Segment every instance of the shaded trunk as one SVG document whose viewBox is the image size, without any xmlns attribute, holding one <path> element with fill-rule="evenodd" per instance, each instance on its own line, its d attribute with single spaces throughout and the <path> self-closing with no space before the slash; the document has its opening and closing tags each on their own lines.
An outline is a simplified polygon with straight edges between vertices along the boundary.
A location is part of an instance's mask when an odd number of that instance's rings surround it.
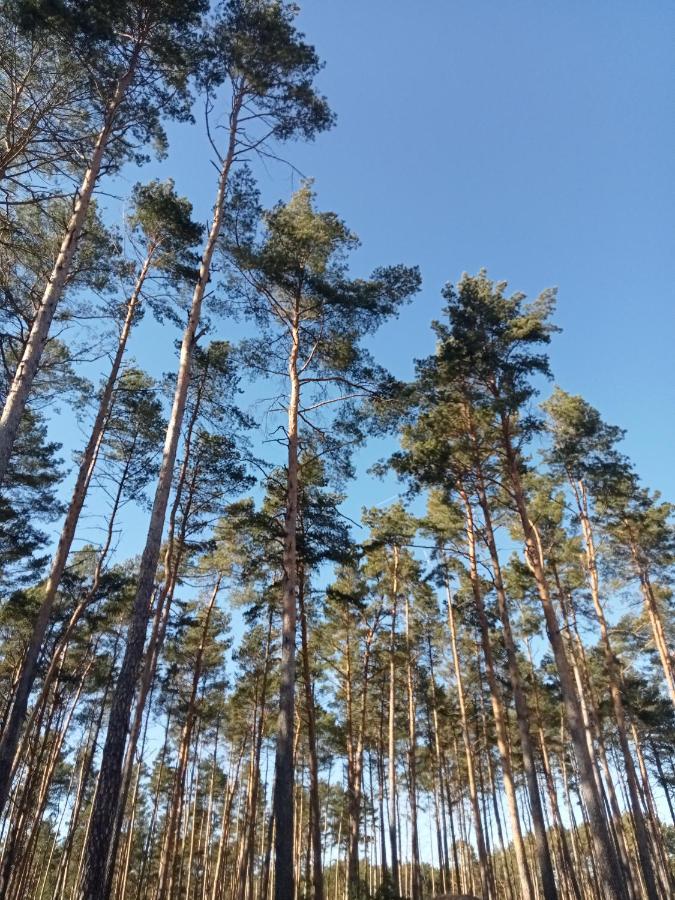
<svg viewBox="0 0 675 900">
<path fill-rule="evenodd" d="M 314 900 L 324 900 L 324 890 L 322 866 L 322 851 L 320 813 L 319 779 L 314 700 L 312 686 L 307 629 L 307 619 L 304 598 L 304 574 L 301 574 L 299 582 L 299 600 L 304 691 L 307 716 L 307 736 L 309 752 L 311 840 L 312 856 L 311 869 Z"/>
<path fill-rule="evenodd" d="M 295 817 L 294 812 L 294 771 L 293 742 L 295 710 L 296 642 L 296 611 L 298 578 L 297 563 L 298 478 L 298 413 L 300 398 L 300 385 L 298 373 L 299 335 L 298 310 L 296 306 L 292 327 L 292 345 L 289 363 L 290 394 L 288 408 L 287 442 L 288 458 L 283 560 L 282 603 L 282 634 L 279 714 L 277 739 L 274 805 L 276 825 L 275 840 L 275 900 L 291 900 L 295 892 L 294 850 Z"/>
</svg>

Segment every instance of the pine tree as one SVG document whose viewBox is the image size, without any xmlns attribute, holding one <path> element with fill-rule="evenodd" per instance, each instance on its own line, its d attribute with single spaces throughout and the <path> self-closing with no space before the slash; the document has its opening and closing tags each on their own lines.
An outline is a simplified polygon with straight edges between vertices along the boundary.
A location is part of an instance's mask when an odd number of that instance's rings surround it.
<svg viewBox="0 0 675 900">
<path fill-rule="evenodd" d="M 585 562 L 593 604 L 600 631 L 606 670 L 623 761 L 626 771 L 631 808 L 641 865 L 649 898 L 658 896 L 648 836 L 639 795 L 638 781 L 632 754 L 628 741 L 627 725 L 622 695 L 622 679 L 620 666 L 615 656 L 603 603 L 601 598 L 594 527 L 592 522 L 589 497 L 602 497 L 611 491 L 611 484 L 624 476 L 627 466 L 615 446 L 623 435 L 621 431 L 605 424 L 597 412 L 580 398 L 571 396 L 558 389 L 544 407 L 551 419 L 552 443 L 549 459 L 554 469 L 563 474 L 569 485 L 581 524 L 585 551 Z"/>
<path fill-rule="evenodd" d="M 86 76 L 95 87 L 89 98 L 88 111 L 92 119 L 88 157 L 81 182 L 72 198 L 72 211 L 65 229 L 5 401 L 0 423 L 0 484 L 4 478 L 20 423 L 59 303 L 66 288 L 95 189 L 104 168 L 113 171 L 150 140 L 163 140 L 160 116 L 173 115 L 182 119 L 189 115 L 187 81 L 195 62 L 192 55 L 194 32 L 207 5 L 183 0 L 149 0 L 145 3 L 120 3 L 113 6 L 100 2 L 85 4 L 77 0 L 57 5 L 18 0 L 16 16 L 27 32 L 43 32 L 64 49 L 70 46 L 79 66 L 86 66 Z"/>
<path fill-rule="evenodd" d="M 506 297 L 506 284 L 492 284 L 484 272 L 473 278 L 465 276 L 456 289 L 448 285 L 444 291 L 448 324 L 436 326 L 439 343 L 439 360 L 450 376 L 460 378 L 470 387 L 472 404 L 489 411 L 500 434 L 499 446 L 504 478 L 508 483 L 522 532 L 527 562 L 533 575 L 546 621 L 546 629 L 555 657 L 569 727 L 579 771 L 583 795 L 603 886 L 613 896 L 624 897 L 623 879 L 593 776 L 593 766 L 584 735 L 581 708 L 552 600 L 550 585 L 538 531 L 529 511 L 527 491 L 523 478 L 525 467 L 523 446 L 538 428 L 537 420 L 528 413 L 527 404 L 536 391 L 532 378 L 537 375 L 548 375 L 548 360 L 539 347 L 549 342 L 553 326 L 548 322 L 554 300 L 553 292 L 546 292 L 527 306 L 521 293 Z"/>
<path fill-rule="evenodd" d="M 243 183 L 241 214 L 234 217 L 227 248 L 239 274 L 241 297 L 262 326 L 263 336 L 248 346 L 251 363 L 262 372 L 288 379 L 287 399 L 280 408 L 286 413 L 287 484 L 285 501 L 282 648 L 282 676 L 276 770 L 275 805 L 276 837 L 276 897 L 280 899 L 291 895 L 294 889 L 293 857 L 294 809 L 293 733 L 295 712 L 295 651 L 298 578 L 297 536 L 299 509 L 298 475 L 301 422 L 312 429 L 311 415 L 337 403 L 343 405 L 381 393 L 384 376 L 359 347 L 359 343 L 418 288 L 417 271 L 400 267 L 377 270 L 370 281 L 348 280 L 345 256 L 356 240 L 335 214 L 315 212 L 311 187 L 306 185 L 286 204 L 280 204 L 265 216 L 263 237 L 258 243 L 254 229 L 235 231 L 235 225 L 241 215 L 248 218 L 256 203 Z M 316 429 L 320 435 L 329 431 L 324 427 Z M 270 359 L 270 347 L 275 347 L 275 356 Z"/>
<path fill-rule="evenodd" d="M 146 246 L 133 288 L 119 316 L 119 334 L 110 370 L 100 395 L 96 414 L 88 441 L 80 458 L 74 487 L 44 593 L 44 597 L 34 623 L 32 638 L 24 660 L 11 711 L 5 722 L 0 743 L 0 810 L 4 807 L 21 726 L 35 675 L 37 660 L 47 628 L 56 593 L 66 565 L 80 517 L 92 479 L 104 437 L 114 415 L 115 390 L 124 405 L 127 391 L 132 385 L 128 377 L 126 384 L 119 385 L 122 364 L 132 326 L 137 320 L 146 282 L 153 269 L 166 270 L 173 275 L 189 261 L 190 246 L 198 239 L 200 230 L 190 219 L 190 204 L 176 196 L 171 185 L 152 184 L 135 190 L 135 208 L 131 222 L 137 238 L 143 238 Z"/>
</svg>

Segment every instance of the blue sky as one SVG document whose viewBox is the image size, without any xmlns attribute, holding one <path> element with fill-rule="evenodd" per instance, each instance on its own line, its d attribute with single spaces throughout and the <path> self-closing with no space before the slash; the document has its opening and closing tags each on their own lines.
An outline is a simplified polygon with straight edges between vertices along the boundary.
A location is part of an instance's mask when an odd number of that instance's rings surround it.
<svg viewBox="0 0 675 900">
<path fill-rule="evenodd" d="M 672 163 L 675 141 L 673 43 L 675 9 L 663 0 L 638 3 L 608 0 L 303 0 L 300 24 L 326 64 L 319 81 L 338 116 L 337 127 L 312 144 L 288 146 L 284 153 L 304 175 L 314 177 L 321 208 L 336 210 L 363 241 L 354 258 L 354 273 L 365 274 L 377 265 L 401 262 L 420 265 L 425 285 L 412 304 L 372 342 L 377 358 L 401 378 L 412 376 L 414 359 L 428 355 L 434 347 L 429 322 L 440 313 L 442 284 L 481 267 L 532 296 L 550 285 L 559 287 L 557 322 L 564 330 L 554 338 L 550 353 L 557 384 L 595 404 L 606 419 L 629 430 L 625 446 L 646 483 L 675 501 L 673 387 L 674 284 Z M 169 159 L 129 173 L 114 188 L 122 195 L 136 179 L 171 176 L 204 221 L 208 217 L 216 183 L 200 121 L 195 127 L 171 126 Z M 175 369 L 172 340 L 148 315 L 130 346 L 139 363 L 157 373 Z M 359 478 L 351 488 L 346 513 L 356 517 L 361 506 L 386 502 L 399 488 L 370 478 L 365 471 L 387 448 L 377 441 L 359 454 Z M 288 197 L 299 181 L 289 168 L 273 164 L 256 167 L 267 203 Z M 141 551 L 148 512 L 127 509 L 118 553 L 127 556 Z M 240 333 L 240 327 L 220 321 L 216 336 L 226 338 Z M 109 203 L 112 217 L 121 217 L 122 204 Z"/>
<path fill-rule="evenodd" d="M 675 15 L 667 3 L 578 2 L 429 0 L 412 4 L 401 0 L 316 0 L 303 4 L 302 23 L 327 64 L 321 81 L 338 114 L 338 129 L 293 156 L 300 168 L 315 176 L 322 203 L 339 210 L 363 239 L 359 262 L 365 266 L 401 260 L 421 265 L 425 289 L 399 322 L 387 328 L 377 344 L 382 360 L 401 374 L 409 374 L 411 357 L 427 354 L 432 348 L 428 320 L 438 312 L 440 285 L 485 265 L 492 276 L 532 295 L 553 284 L 559 287 L 558 323 L 564 328 L 550 350 L 556 379 L 568 391 L 581 393 L 610 420 L 628 429 L 626 447 L 648 482 L 675 499 L 675 480 L 668 450 L 675 444 L 673 359 L 675 258 L 673 251 L 673 155 L 674 145 L 672 37 Z"/>
<path fill-rule="evenodd" d="M 442 283 L 485 266 L 491 276 L 531 295 L 552 284 L 560 288 L 557 321 L 564 331 L 555 337 L 550 352 L 557 383 L 595 404 L 607 419 L 629 430 L 625 446 L 647 483 L 675 500 L 675 479 L 670 458 L 675 435 L 673 412 L 673 185 L 671 174 L 674 144 L 672 38 L 675 10 L 660 0 L 645 3 L 532 0 L 364 0 L 304 0 L 299 23 L 326 63 L 319 81 L 338 116 L 337 127 L 313 143 L 288 146 L 283 152 L 303 174 L 314 178 L 321 208 L 336 210 L 363 241 L 354 258 L 354 272 L 364 274 L 378 264 L 402 262 L 420 265 L 425 285 L 412 304 L 372 342 L 377 358 L 402 378 L 412 375 L 414 358 L 427 355 L 434 346 L 429 321 L 439 314 Z M 197 126 L 169 126 L 169 159 L 127 174 L 130 182 L 155 176 L 175 178 L 178 190 L 190 197 L 201 220 L 208 218 L 215 184 L 199 113 Z M 359 455 L 359 476 L 346 510 L 354 516 L 362 505 L 383 502 L 398 488 L 366 477 L 365 470 L 384 450 L 378 441 Z M 146 340 L 159 326 L 148 316 L 131 348 L 140 364 L 159 372 L 174 368 L 170 336 Z M 257 166 L 265 200 L 285 199 L 300 182 L 287 166 Z M 133 515 L 120 549 L 137 552 L 146 517 Z M 227 338 L 241 329 L 221 321 L 217 336 Z"/>
</svg>

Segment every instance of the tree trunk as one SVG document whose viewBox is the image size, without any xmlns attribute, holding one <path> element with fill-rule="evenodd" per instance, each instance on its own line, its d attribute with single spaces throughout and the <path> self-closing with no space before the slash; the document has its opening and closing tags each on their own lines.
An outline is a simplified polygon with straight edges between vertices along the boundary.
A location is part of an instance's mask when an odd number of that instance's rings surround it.
<svg viewBox="0 0 675 900">
<path fill-rule="evenodd" d="M 57 591 L 65 569 L 79 519 L 85 500 L 112 405 L 114 391 L 136 310 L 140 301 L 142 287 L 148 274 L 155 251 L 153 246 L 146 257 L 127 305 L 125 318 L 120 334 L 114 359 L 101 397 L 89 440 L 80 460 L 77 477 L 57 548 L 52 563 L 42 599 L 23 661 L 20 676 L 14 691 L 13 702 L 9 715 L 4 718 L 5 723 L 0 741 L 0 814 L 4 808 L 7 798 L 22 725 L 26 715 L 28 699 L 36 677 L 38 660 L 49 622 Z"/>
<path fill-rule="evenodd" d="M 626 720 L 621 691 L 622 677 L 611 644 L 608 627 L 600 595 L 593 529 L 588 512 L 588 503 L 586 489 L 582 482 L 576 483 L 570 479 L 580 516 L 584 541 L 584 555 L 593 604 L 599 627 L 616 726 L 627 779 L 630 804 L 636 835 L 636 843 L 648 899 L 659 898 L 649 846 L 649 842 L 640 800 L 634 763 L 627 736 Z"/>
<path fill-rule="evenodd" d="M 503 699 L 495 671 L 487 617 L 485 611 L 477 566 L 475 533 L 473 513 L 468 497 L 464 490 L 460 488 L 460 495 L 464 504 L 470 571 L 470 579 L 475 606 L 478 618 L 482 649 L 486 667 L 486 674 L 489 688 L 498 747 L 502 768 L 502 772 L 510 819 L 521 890 L 525 900 L 533 900 L 534 896 L 532 881 L 527 861 L 518 812 L 516 793 L 513 779 L 505 711 Z"/>
<path fill-rule="evenodd" d="M 411 821 L 412 891 L 412 900 L 421 900 L 422 892 L 422 885 L 420 860 L 417 797 L 417 748 L 416 703 L 412 659 L 412 645 L 410 629 L 410 606 L 408 593 L 406 593 L 405 604 L 406 669 L 407 679 L 408 721 L 408 732 L 409 748 L 408 757 L 409 779 L 409 801 Z"/>
<path fill-rule="evenodd" d="M 507 472 L 524 536 L 527 562 L 533 574 L 545 618 L 547 634 L 552 648 L 558 672 L 565 711 L 579 769 L 581 791 L 589 818 L 592 842 L 595 850 L 601 880 L 608 899 L 625 900 L 626 894 L 620 865 L 612 843 L 601 801 L 595 784 L 592 760 L 588 750 L 579 701 L 557 618 L 551 600 L 542 551 L 536 529 L 529 517 L 525 493 L 522 485 L 518 460 L 513 447 L 508 417 L 502 416 L 502 432 Z"/>
<path fill-rule="evenodd" d="M 197 694 L 202 673 L 202 662 L 208 638 L 208 632 L 211 616 L 220 586 L 220 578 L 217 579 L 209 603 L 204 612 L 204 623 L 200 642 L 195 661 L 190 695 L 180 742 L 177 770 L 174 775 L 173 789 L 169 807 L 165 836 L 165 845 L 162 855 L 163 864 L 160 870 L 156 896 L 158 900 L 166 900 L 171 896 L 174 874 L 174 863 L 177 839 L 183 805 L 188 759 L 196 713 Z M 111 860 L 111 868 L 115 860 Z"/>
<path fill-rule="evenodd" d="M 516 714 L 517 723 L 534 831 L 538 864 L 545 900 L 557 900 L 558 895 L 546 830 L 543 808 L 536 769 L 534 751 L 530 728 L 530 712 L 519 669 L 516 646 L 513 634 L 497 545 L 493 527 L 491 511 L 483 478 L 482 467 L 479 467 L 477 482 L 478 497 L 483 517 L 484 535 L 490 558 L 500 620 Z"/>
<path fill-rule="evenodd" d="M 307 715 L 307 736 L 309 752 L 311 838 L 312 852 L 312 883 L 314 900 L 324 900 L 324 890 L 322 866 L 322 853 L 319 787 L 319 771 L 317 749 L 314 699 L 313 695 L 309 654 L 307 620 L 304 598 L 304 573 L 301 573 L 299 581 L 299 604 L 301 627 L 301 642 L 305 703 Z"/>
<path fill-rule="evenodd" d="M 270 609 L 265 650 L 265 656 L 260 697 L 257 703 L 259 711 L 255 720 L 255 731 L 252 744 L 251 773 L 251 782 L 248 802 L 246 831 L 242 841 L 242 850 L 238 870 L 236 900 L 246 900 L 247 877 L 252 871 L 255 840 L 255 829 L 257 813 L 258 793 L 260 778 L 260 762 L 265 720 L 265 709 L 267 701 L 267 687 L 273 614 L 274 610 Z"/>
<path fill-rule="evenodd" d="M 108 866 L 108 882 L 112 878 L 126 805 L 133 769 L 133 761 L 142 725 L 145 707 L 153 682 L 160 654 L 163 646 L 175 589 L 178 582 L 178 575 L 183 558 L 188 523 L 198 476 L 194 470 L 187 488 L 188 494 L 177 536 L 176 531 L 178 512 L 184 493 L 187 478 L 194 432 L 199 415 L 206 375 L 205 371 L 197 388 L 194 408 L 187 425 L 183 451 L 183 459 L 174 493 L 170 514 L 166 550 L 164 556 L 164 583 L 158 593 L 150 637 L 145 653 L 134 714 L 124 760 L 114 828 L 112 832 L 108 858 L 112 862 Z M 108 895 L 112 886 L 108 883 Z"/>
<path fill-rule="evenodd" d="M 448 606 L 448 623 L 450 632 L 452 656 L 457 689 L 458 702 L 460 710 L 460 717 L 469 785 L 469 794 L 473 814 L 481 882 L 481 890 L 485 900 L 496 900 L 497 896 L 496 888 L 487 856 L 484 832 L 477 789 L 474 761 L 474 753 L 467 714 L 463 683 L 461 664 L 458 651 L 456 627 L 454 615 L 453 601 L 448 583 L 446 581 L 446 594 Z"/>
<path fill-rule="evenodd" d="M 299 331 L 297 304 L 292 326 L 292 346 L 289 362 L 290 393 L 288 408 L 287 442 L 288 458 L 283 560 L 282 601 L 282 636 L 279 715 L 276 756 L 274 803 L 276 825 L 275 842 L 275 900 L 293 900 L 295 889 L 295 880 L 293 850 L 294 828 L 294 774 L 293 741 L 295 712 L 296 636 L 296 611 L 298 578 L 297 563 L 298 480 L 298 412 L 300 400 L 300 385 L 298 373 Z"/>
<path fill-rule="evenodd" d="M 141 558 L 139 578 L 132 611 L 125 655 L 116 685 L 101 762 L 101 767 L 86 850 L 86 862 L 79 891 L 80 900 L 100 900 L 101 885 L 105 883 L 106 860 L 121 782 L 121 771 L 132 704 L 142 658 L 155 576 L 160 552 L 162 535 L 189 384 L 192 353 L 201 314 L 201 307 L 210 275 L 212 261 L 222 224 L 228 176 L 234 159 L 237 122 L 239 107 L 235 105 L 231 116 L 229 148 L 221 169 L 212 225 L 204 251 L 193 295 L 187 326 L 183 336 L 172 410 L 167 430 L 163 454 L 144 551 Z"/>
<path fill-rule="evenodd" d="M 396 627 L 398 592 L 398 549 L 394 546 L 394 565 L 392 591 L 392 601 L 391 624 L 389 654 L 389 698 L 388 731 L 388 820 L 390 844 L 392 886 L 395 896 L 401 896 L 401 886 L 397 834 L 396 797 L 396 743 L 395 736 L 396 684 Z"/>
<path fill-rule="evenodd" d="M 119 109 L 133 81 L 143 47 L 138 42 L 132 51 L 127 70 L 116 83 L 114 92 L 107 105 L 102 127 L 82 182 L 74 198 L 73 210 L 57 256 L 31 327 L 29 336 L 9 389 L 0 421 L 0 485 L 4 482 L 10 458 L 21 420 L 35 376 L 37 372 L 55 313 L 69 278 L 74 258 L 86 219 L 105 153 Z M 0 799 L 6 802 L 6 796 Z"/>
<path fill-rule="evenodd" d="M 652 629 L 655 645 L 658 651 L 670 697 L 675 706 L 675 663 L 672 653 L 668 647 L 664 628 L 648 570 L 640 561 L 639 554 L 636 547 L 631 547 L 636 569 L 639 579 L 645 607 Z"/>
</svg>

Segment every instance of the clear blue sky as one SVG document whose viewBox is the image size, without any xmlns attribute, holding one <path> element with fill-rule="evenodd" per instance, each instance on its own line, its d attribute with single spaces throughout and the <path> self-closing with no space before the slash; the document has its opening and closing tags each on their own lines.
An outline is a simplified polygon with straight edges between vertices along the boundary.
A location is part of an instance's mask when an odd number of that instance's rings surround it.
<svg viewBox="0 0 675 900">
<path fill-rule="evenodd" d="M 648 484 L 675 500 L 675 479 L 671 459 L 674 444 L 673 287 L 675 280 L 672 165 L 675 142 L 673 44 L 675 9 L 664 0 L 646 2 L 549 0 L 303 0 L 300 24 L 326 64 L 319 81 L 338 116 L 338 126 L 311 145 L 289 146 L 284 152 L 304 174 L 315 178 L 321 207 L 336 210 L 363 240 L 353 263 L 358 274 L 384 263 L 419 263 L 424 279 L 424 289 L 398 321 L 386 327 L 373 344 L 379 359 L 401 377 L 412 375 L 412 359 L 427 355 L 434 347 L 428 322 L 439 313 L 441 284 L 484 266 L 491 276 L 531 295 L 550 285 L 559 286 L 558 324 L 563 328 L 550 349 L 556 381 L 568 391 L 583 394 L 609 420 L 628 429 L 626 448 Z M 172 127 L 169 160 L 149 167 L 140 177 L 172 174 L 180 191 L 190 196 L 202 218 L 208 215 L 215 181 L 198 128 Z M 266 201 L 286 198 L 299 181 L 289 170 L 273 165 L 260 173 Z M 348 512 L 388 498 L 390 487 L 361 476 Z M 382 452 L 381 444 L 362 453 L 361 471 Z M 148 347 L 132 348 L 144 364 Z M 165 351 L 160 362 L 164 371 L 173 364 Z M 225 322 L 219 336 L 230 334 Z"/>
<path fill-rule="evenodd" d="M 413 374 L 413 360 L 433 352 L 430 320 L 439 314 L 442 283 L 486 266 L 490 275 L 532 295 L 553 284 L 559 288 L 558 324 L 563 328 L 550 349 L 556 380 L 567 391 L 583 394 L 608 420 L 629 429 L 625 447 L 647 483 L 675 501 L 673 396 L 675 391 L 673 286 L 675 278 L 672 175 L 675 145 L 673 41 L 675 8 L 664 0 L 302 0 L 301 26 L 327 64 L 319 80 L 339 118 L 336 128 L 312 144 L 288 147 L 285 153 L 305 175 L 314 177 L 321 207 L 337 211 L 363 240 L 354 262 L 359 275 L 380 264 L 404 262 L 421 266 L 424 289 L 398 321 L 388 325 L 373 343 L 378 358 L 402 378 Z M 171 126 L 169 159 L 128 175 L 130 179 L 172 176 L 205 220 L 215 187 L 201 124 L 193 128 Z M 388 500 L 397 487 L 367 478 L 364 470 L 385 450 L 379 441 L 360 454 L 359 476 L 345 509 L 354 517 L 361 507 Z M 149 331 L 158 328 L 149 315 L 131 347 L 141 364 L 162 372 L 175 366 L 170 335 L 147 341 Z M 271 165 L 267 171 L 257 168 L 267 202 L 287 197 L 299 181 L 285 168 Z M 121 555 L 138 553 L 147 527 L 147 512 L 127 512 L 127 526 L 119 547 Z M 240 330 L 222 322 L 218 336 L 228 337 Z"/>
</svg>

